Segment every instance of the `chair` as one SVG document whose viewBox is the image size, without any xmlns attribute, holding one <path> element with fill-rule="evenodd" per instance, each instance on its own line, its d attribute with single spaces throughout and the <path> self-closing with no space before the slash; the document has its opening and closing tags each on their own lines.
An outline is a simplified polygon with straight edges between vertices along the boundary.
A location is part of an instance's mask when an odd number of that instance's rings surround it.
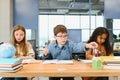
<svg viewBox="0 0 120 80">
<path fill-rule="evenodd" d="M 4 43 L 5 42 L 0 42 L 0 45 Z"/>
<path fill-rule="evenodd" d="M 78 53 L 72 53 L 73 60 L 74 59 L 76 60 L 85 59 L 85 52 L 82 52 Z"/>
<path fill-rule="evenodd" d="M 28 40 L 28 42 L 30 42 L 35 53 L 35 59 L 37 59 L 37 54 L 38 56 L 36 49 L 36 40 Z"/>
</svg>

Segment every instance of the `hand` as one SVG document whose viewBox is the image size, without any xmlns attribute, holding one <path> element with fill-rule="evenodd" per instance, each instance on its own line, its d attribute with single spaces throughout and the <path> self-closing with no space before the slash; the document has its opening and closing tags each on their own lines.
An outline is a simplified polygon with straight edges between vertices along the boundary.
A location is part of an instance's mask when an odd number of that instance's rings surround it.
<svg viewBox="0 0 120 80">
<path fill-rule="evenodd" d="M 46 46 L 43 50 L 43 54 L 46 56 L 48 53 L 48 48 Z"/>
<path fill-rule="evenodd" d="M 91 42 L 87 44 L 86 43 L 86 48 L 92 48 L 92 50 L 95 46 L 97 49 L 98 45 L 96 42 Z"/>
</svg>

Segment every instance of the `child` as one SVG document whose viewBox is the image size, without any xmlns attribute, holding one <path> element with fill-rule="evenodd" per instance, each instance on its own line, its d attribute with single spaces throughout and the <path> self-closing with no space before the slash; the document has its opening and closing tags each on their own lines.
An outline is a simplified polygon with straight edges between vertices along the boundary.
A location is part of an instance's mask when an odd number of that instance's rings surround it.
<svg viewBox="0 0 120 80">
<path fill-rule="evenodd" d="M 20 25 L 16 25 L 13 30 L 12 34 L 11 43 L 15 46 L 16 50 L 16 53 L 14 57 L 19 58 L 17 57 L 22 58 L 34 58 L 34 52 L 31 45 L 26 39 L 26 32 L 24 27 Z"/>
<path fill-rule="evenodd" d="M 29 58 L 33 58 L 34 60 L 34 52 L 31 45 L 26 39 L 26 33 L 25 28 L 21 25 L 16 25 L 13 30 L 11 40 L 11 44 L 13 44 L 16 49 L 16 53 L 14 57 L 17 58 L 23 58 L 24 59 Z M 3 78 L 0 80 L 27 80 L 27 78 Z"/>
<path fill-rule="evenodd" d="M 113 55 L 113 51 L 111 45 L 110 47 L 109 37 L 109 33 L 107 29 L 103 27 L 100 27 L 96 28 L 92 34 L 92 36 L 90 38 L 87 43 L 93 42 L 93 41 L 97 43 L 98 45 L 97 50 L 100 52 L 97 52 L 101 54 L 97 54 L 98 56 L 102 55 L 100 56 L 108 56 Z M 90 50 L 86 52 L 86 59 L 92 59 L 93 55 L 93 49 L 90 49 Z"/>
<path fill-rule="evenodd" d="M 92 43 L 86 44 L 86 45 L 80 42 L 81 43 L 75 43 L 71 41 L 67 40 L 67 28 L 63 25 L 57 25 L 54 29 L 54 36 L 55 40 L 51 42 L 48 46 L 48 48 L 45 48 L 43 52 L 45 57 L 43 58 L 47 59 L 51 59 L 66 60 L 71 60 L 72 58 L 72 53 L 84 51 L 83 50 L 86 48 L 84 47 L 89 48 L 94 48 L 93 44 L 94 45 L 98 46 L 97 45 L 95 42 L 90 42 Z M 74 78 L 72 77 L 64 77 L 63 80 L 74 80 Z M 49 80 L 59 80 L 62 78 L 56 78 L 53 77 L 49 78 Z"/>
<path fill-rule="evenodd" d="M 88 41 L 87 43 L 93 42 L 93 41 L 97 43 L 98 45 L 98 47 L 96 48 L 98 52 L 97 53 L 96 55 L 99 56 L 113 56 L 113 51 L 111 45 L 110 47 L 109 37 L 109 33 L 107 29 L 103 27 L 99 27 L 97 28 L 93 31 L 92 35 Z M 108 80 L 108 77 L 97 77 L 99 78 L 91 77 L 86 77 L 88 78 L 84 78 L 84 80 Z M 93 49 L 88 50 L 90 51 L 86 51 L 86 59 L 92 59 L 93 55 Z"/>
</svg>

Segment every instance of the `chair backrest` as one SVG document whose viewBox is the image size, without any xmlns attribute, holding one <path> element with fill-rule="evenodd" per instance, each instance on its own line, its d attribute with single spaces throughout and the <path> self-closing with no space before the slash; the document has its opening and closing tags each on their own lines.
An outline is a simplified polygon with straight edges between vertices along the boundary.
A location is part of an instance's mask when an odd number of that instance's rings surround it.
<svg viewBox="0 0 120 80">
<path fill-rule="evenodd" d="M 5 42 L 0 42 L 0 45 L 4 43 Z"/>
<path fill-rule="evenodd" d="M 76 60 L 85 59 L 85 52 L 82 52 L 78 53 L 72 53 L 73 60 L 74 59 Z"/>
<path fill-rule="evenodd" d="M 35 53 L 35 59 L 37 59 L 37 55 L 36 46 L 36 40 L 28 40 L 28 42 L 30 42 Z"/>
</svg>

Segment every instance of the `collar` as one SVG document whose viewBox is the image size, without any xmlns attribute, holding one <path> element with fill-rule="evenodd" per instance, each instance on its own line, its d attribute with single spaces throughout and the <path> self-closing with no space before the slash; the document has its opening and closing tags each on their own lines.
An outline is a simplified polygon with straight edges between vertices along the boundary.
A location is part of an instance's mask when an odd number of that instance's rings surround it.
<svg viewBox="0 0 120 80">
<path fill-rule="evenodd" d="M 53 44 L 54 44 L 55 48 L 58 47 L 58 44 L 56 39 Z M 68 41 L 61 47 L 64 48 L 65 47 L 68 42 Z"/>
</svg>

